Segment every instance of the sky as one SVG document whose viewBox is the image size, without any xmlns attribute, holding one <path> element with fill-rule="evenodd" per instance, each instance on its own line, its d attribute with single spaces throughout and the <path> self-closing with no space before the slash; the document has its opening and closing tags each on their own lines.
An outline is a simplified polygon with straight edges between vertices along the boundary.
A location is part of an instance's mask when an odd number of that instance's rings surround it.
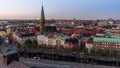
<svg viewBox="0 0 120 68">
<path fill-rule="evenodd" d="M 48 19 L 72 19 L 74 18 L 82 20 L 83 19 L 106 19 L 111 18 L 116 19 L 120 19 L 120 0 L 0 0 L 0 19 L 40 19 L 41 9 L 42 3 L 43 3 L 45 14 L 45 18 Z"/>
</svg>

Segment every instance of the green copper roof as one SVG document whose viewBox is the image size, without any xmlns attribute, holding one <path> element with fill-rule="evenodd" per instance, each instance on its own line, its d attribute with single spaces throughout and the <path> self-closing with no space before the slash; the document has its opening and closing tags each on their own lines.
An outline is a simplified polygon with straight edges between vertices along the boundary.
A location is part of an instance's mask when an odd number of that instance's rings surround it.
<svg viewBox="0 0 120 68">
<path fill-rule="evenodd" d="M 99 37 L 95 37 L 94 36 L 93 41 L 102 42 L 111 42 L 120 43 L 120 37 L 118 36 L 112 36 L 108 38 Z"/>
<path fill-rule="evenodd" d="M 110 36 L 113 38 L 119 38 L 120 40 L 120 36 Z"/>
<path fill-rule="evenodd" d="M 44 9 L 42 4 L 41 13 L 41 19 L 44 20 L 45 20 L 44 13 Z"/>
<path fill-rule="evenodd" d="M 56 34 L 55 39 L 60 39 L 64 40 L 70 36 L 60 34 Z"/>
</svg>

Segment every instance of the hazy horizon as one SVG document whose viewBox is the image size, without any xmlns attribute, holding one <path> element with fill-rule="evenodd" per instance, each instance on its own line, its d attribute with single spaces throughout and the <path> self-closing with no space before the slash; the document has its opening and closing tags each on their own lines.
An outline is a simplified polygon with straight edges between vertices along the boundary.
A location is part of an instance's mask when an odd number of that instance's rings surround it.
<svg viewBox="0 0 120 68">
<path fill-rule="evenodd" d="M 43 4 L 45 12 L 45 18 L 48 19 L 73 19 L 75 16 L 75 18 L 80 20 L 87 19 L 85 20 L 92 19 L 106 19 L 111 18 L 116 19 L 120 19 L 119 16 L 120 18 L 120 0 L 89 0 L 91 1 L 85 0 L 0 0 L 0 6 L 1 4 L 0 9 L 1 9 L 0 12 L 0 19 L 34 19 L 32 20 L 37 19 L 37 20 L 40 19 L 41 9 L 42 3 L 43 1 Z"/>
</svg>

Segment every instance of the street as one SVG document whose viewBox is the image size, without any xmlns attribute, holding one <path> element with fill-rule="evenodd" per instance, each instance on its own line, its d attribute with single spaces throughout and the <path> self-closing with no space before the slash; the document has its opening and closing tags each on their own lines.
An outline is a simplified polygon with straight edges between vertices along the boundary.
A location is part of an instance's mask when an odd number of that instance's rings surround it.
<svg viewBox="0 0 120 68">
<path fill-rule="evenodd" d="M 36 59 L 28 58 L 20 58 L 20 62 L 24 63 L 28 65 L 32 68 L 89 68 L 87 67 L 92 68 L 113 68 L 112 66 L 96 65 L 92 64 L 83 64 L 79 63 L 65 62 L 58 61 L 48 60 L 38 59 L 40 60 Z M 115 67 L 115 68 L 119 68 L 120 67 Z"/>
</svg>

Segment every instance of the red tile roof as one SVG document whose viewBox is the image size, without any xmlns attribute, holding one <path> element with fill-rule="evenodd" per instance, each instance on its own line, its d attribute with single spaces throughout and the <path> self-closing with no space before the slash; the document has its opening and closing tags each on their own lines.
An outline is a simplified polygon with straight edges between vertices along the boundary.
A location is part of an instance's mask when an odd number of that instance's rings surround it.
<svg viewBox="0 0 120 68">
<path fill-rule="evenodd" d="M 66 34 L 70 35 L 74 33 L 79 34 L 83 34 L 81 33 L 86 34 L 95 35 L 96 33 L 100 33 L 102 31 L 98 29 L 93 29 L 81 28 L 74 28 L 70 30 L 61 30 L 60 33 L 65 34 Z"/>
<path fill-rule="evenodd" d="M 86 43 L 93 43 L 93 38 L 91 38 L 87 40 Z"/>
<path fill-rule="evenodd" d="M 50 33 L 48 36 L 48 38 L 54 38 L 55 33 L 54 35 L 54 33 Z"/>
</svg>

